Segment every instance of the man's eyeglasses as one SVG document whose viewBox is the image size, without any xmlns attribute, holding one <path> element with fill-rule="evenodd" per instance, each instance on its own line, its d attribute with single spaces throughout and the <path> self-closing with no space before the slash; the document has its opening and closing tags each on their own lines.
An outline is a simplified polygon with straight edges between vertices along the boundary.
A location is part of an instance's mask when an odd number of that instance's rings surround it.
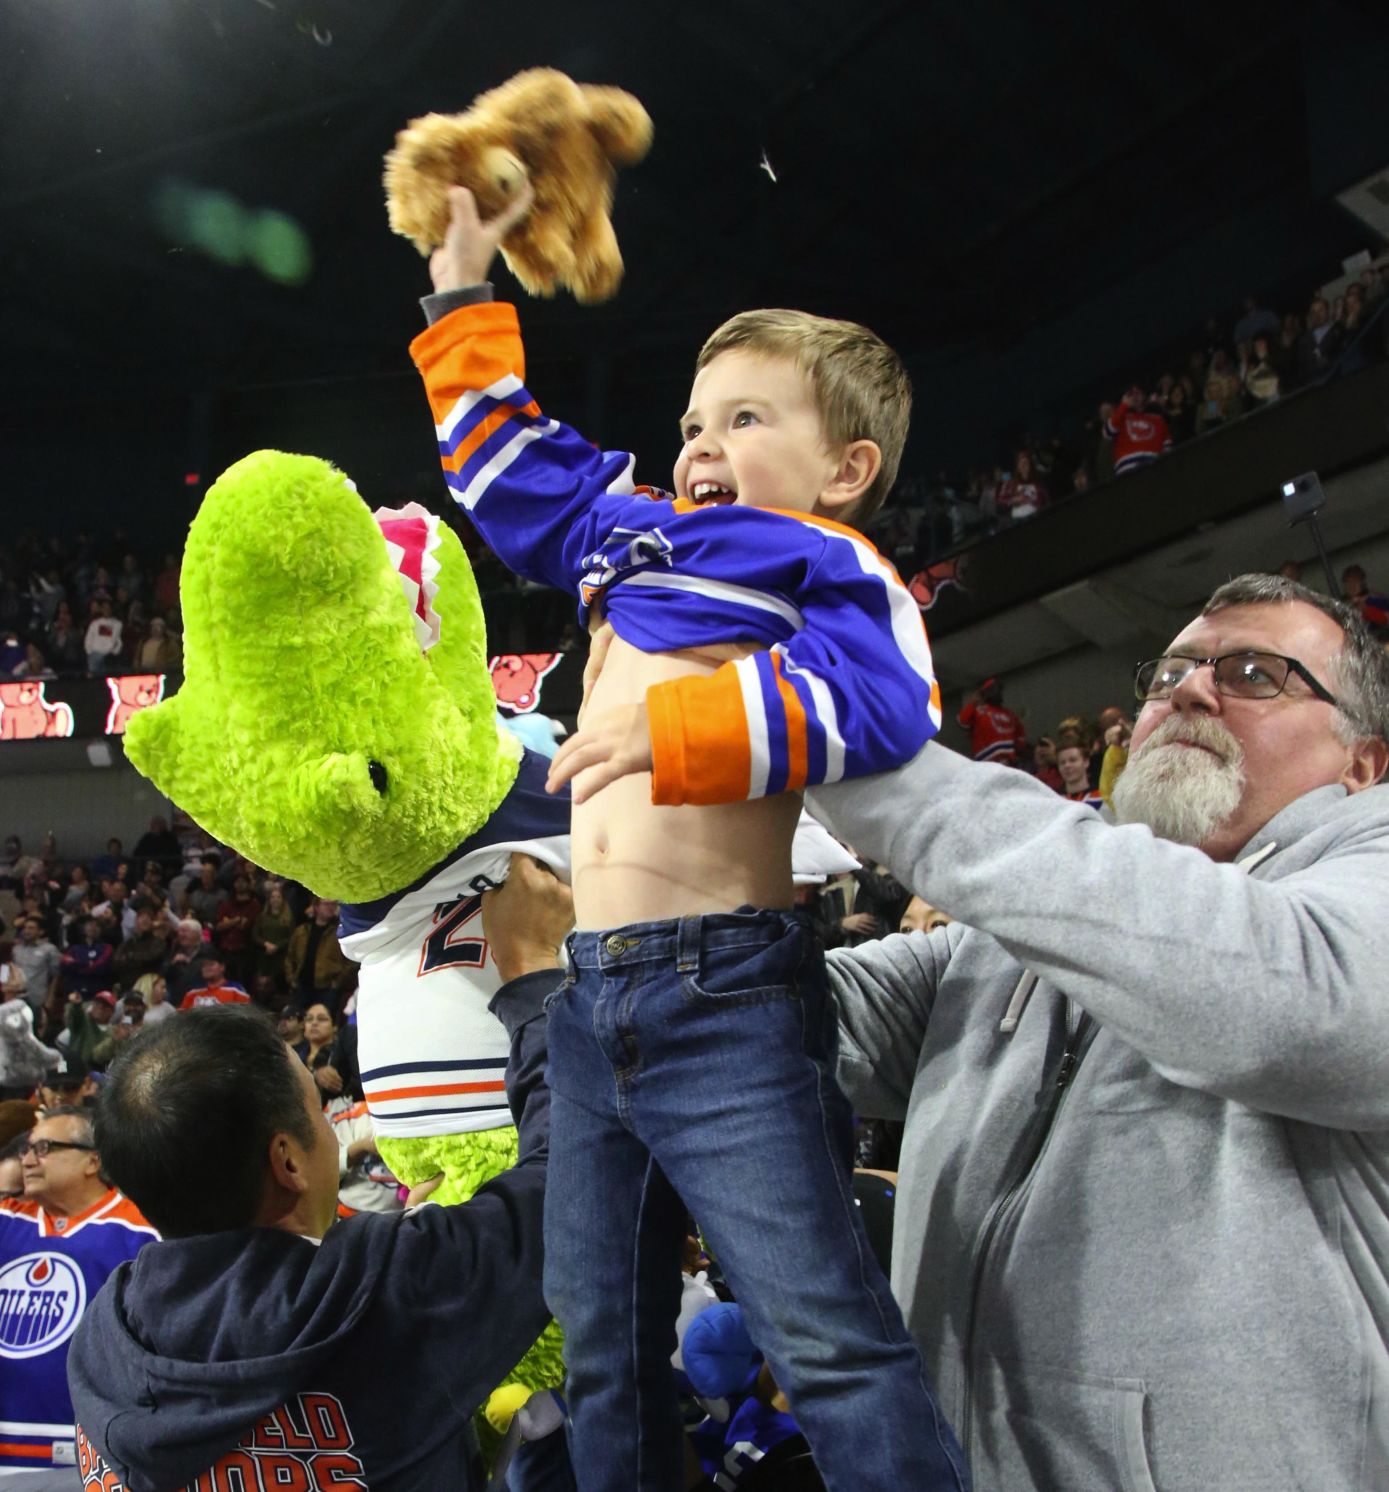
<svg viewBox="0 0 1389 1492">
<path fill-rule="evenodd" d="M 45 1158 L 54 1150 L 95 1151 L 95 1145 L 81 1142 L 67 1142 L 44 1138 L 32 1141 L 24 1141 L 17 1148 L 17 1153 L 21 1156 L 32 1154 L 41 1159 Z"/>
<path fill-rule="evenodd" d="M 1167 699 L 1196 669 L 1210 665 L 1217 690 L 1228 698 L 1265 699 L 1276 697 L 1284 691 L 1290 675 L 1295 674 L 1306 683 L 1316 698 L 1339 708 L 1339 701 L 1297 659 L 1269 653 L 1247 651 L 1206 658 L 1171 655 L 1141 663 L 1135 669 L 1135 692 L 1138 699 L 1144 701 Z"/>
</svg>

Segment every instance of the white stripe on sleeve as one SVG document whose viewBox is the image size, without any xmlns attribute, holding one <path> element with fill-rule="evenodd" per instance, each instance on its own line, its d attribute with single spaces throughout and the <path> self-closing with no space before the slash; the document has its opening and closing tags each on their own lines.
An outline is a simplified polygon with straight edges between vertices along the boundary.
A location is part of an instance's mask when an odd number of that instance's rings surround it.
<svg viewBox="0 0 1389 1492">
<path fill-rule="evenodd" d="M 769 777 L 770 757 L 767 723 L 760 676 L 757 667 L 758 655 L 752 655 L 734 664 L 742 695 L 748 730 L 750 754 L 750 774 L 748 798 L 765 797 Z"/>
</svg>

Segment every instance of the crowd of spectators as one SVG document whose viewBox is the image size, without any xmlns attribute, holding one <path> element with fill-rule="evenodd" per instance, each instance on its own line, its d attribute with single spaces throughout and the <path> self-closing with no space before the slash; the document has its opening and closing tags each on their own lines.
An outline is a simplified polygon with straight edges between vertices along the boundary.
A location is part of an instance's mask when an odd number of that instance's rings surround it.
<svg viewBox="0 0 1389 1492">
<path fill-rule="evenodd" d="M 1333 299 L 1316 292 L 1303 310 L 1278 312 L 1247 296 L 1236 319 L 1211 318 L 1190 350 L 1132 380 L 1123 396 L 1062 424 L 1065 432 L 1020 438 L 1008 463 L 978 465 L 959 475 L 941 469 L 932 481 L 905 473 L 868 534 L 906 575 L 958 543 L 1026 520 L 1053 504 L 1145 465 L 1179 444 L 1222 427 L 1332 374 L 1357 371 L 1389 355 L 1389 261 L 1368 265 Z M 71 537 L 22 535 L 0 550 L 0 679 L 42 678 L 65 674 L 179 671 L 182 661 L 177 554 L 145 552 L 119 530 L 103 541 L 83 532 Z M 517 579 L 466 523 L 459 530 L 478 580 L 490 641 L 496 651 L 579 647 L 572 605 L 558 593 Z"/>
<path fill-rule="evenodd" d="M 178 556 L 143 552 L 118 530 L 106 540 L 97 540 L 82 532 L 70 537 L 20 534 L 0 548 L 0 679 L 49 678 L 60 675 L 177 672 L 182 662 Z"/>
<path fill-rule="evenodd" d="M 343 954 L 337 938 L 338 903 L 312 896 L 298 883 L 278 881 L 236 854 L 197 843 L 182 844 L 163 818 L 156 817 L 128 856 L 118 837 L 85 863 L 66 861 L 51 834 L 33 854 L 11 835 L 0 852 L 0 1017 L 0 1088 L 19 1097 L 30 1092 L 60 1060 L 75 1071 L 102 1070 L 142 1026 L 176 1018 L 179 1011 L 217 1004 L 255 1004 L 288 1022 L 294 1037 L 326 1098 L 359 1097 L 352 1028 L 338 1025 L 354 1000 L 357 966 Z"/>
<path fill-rule="evenodd" d="M 1133 378 L 1121 399 L 1103 401 L 1088 414 L 1063 423 L 1064 433 L 1025 436 L 1016 443 L 1011 461 L 975 466 L 962 475 L 940 470 L 933 481 L 904 476 L 871 534 L 898 567 L 917 567 L 961 541 L 1026 520 L 1051 504 L 1147 465 L 1175 446 L 1218 429 L 1332 375 L 1359 371 L 1389 354 L 1389 264 L 1388 258 L 1366 266 L 1332 299 L 1317 291 L 1301 310 L 1276 311 L 1247 296 L 1236 319 L 1210 318 L 1193 346 Z"/>
</svg>

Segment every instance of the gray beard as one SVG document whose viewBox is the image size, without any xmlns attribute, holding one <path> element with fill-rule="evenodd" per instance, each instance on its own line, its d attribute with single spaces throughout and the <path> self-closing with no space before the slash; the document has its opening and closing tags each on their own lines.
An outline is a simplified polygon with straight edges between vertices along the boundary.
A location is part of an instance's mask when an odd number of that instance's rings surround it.
<svg viewBox="0 0 1389 1492">
<path fill-rule="evenodd" d="M 1112 807 L 1118 823 L 1143 823 L 1157 836 L 1180 844 L 1199 846 L 1208 841 L 1237 811 L 1246 785 L 1240 744 L 1221 723 L 1206 717 L 1169 717 L 1132 756 L 1112 791 Z M 1219 757 L 1171 742 L 1191 740 L 1219 752 Z"/>
</svg>

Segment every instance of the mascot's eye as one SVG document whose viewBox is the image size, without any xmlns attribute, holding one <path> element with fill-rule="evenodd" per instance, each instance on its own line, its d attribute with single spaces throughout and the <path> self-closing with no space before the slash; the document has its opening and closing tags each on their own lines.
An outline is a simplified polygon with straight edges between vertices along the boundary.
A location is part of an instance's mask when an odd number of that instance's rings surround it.
<svg viewBox="0 0 1389 1492">
<path fill-rule="evenodd" d="M 372 784 L 379 794 L 384 796 L 387 790 L 388 776 L 386 768 L 380 763 L 371 759 L 368 763 L 369 774 Z"/>
</svg>

